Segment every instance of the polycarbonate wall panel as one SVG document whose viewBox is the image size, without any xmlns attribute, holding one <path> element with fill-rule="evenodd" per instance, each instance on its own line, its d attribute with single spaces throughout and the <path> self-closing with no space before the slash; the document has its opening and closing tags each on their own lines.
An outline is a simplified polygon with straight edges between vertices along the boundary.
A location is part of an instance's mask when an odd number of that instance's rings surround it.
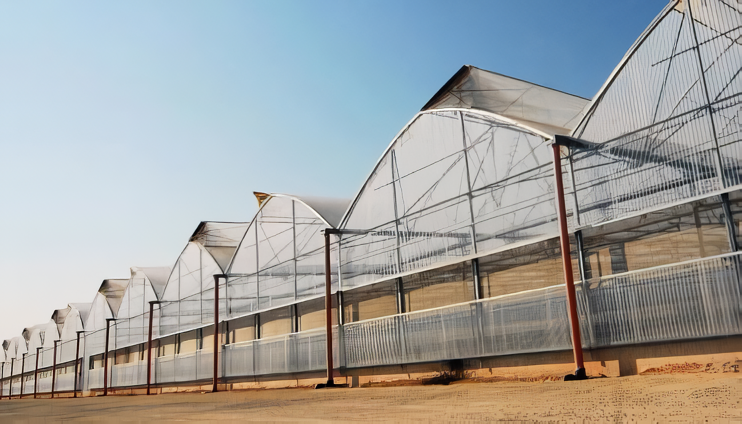
<svg viewBox="0 0 742 424">
<path fill-rule="evenodd" d="M 163 384 L 181 382 L 193 382 L 199 380 L 209 379 L 213 378 L 213 353 L 199 350 L 199 351 L 189 353 L 164 356 L 154 359 L 154 382 L 158 384 Z M 222 367 L 219 367 L 218 376 L 222 376 Z M 219 355 L 221 363 L 223 355 L 221 352 Z"/>
<path fill-rule="evenodd" d="M 71 370 L 69 367 L 62 367 L 57 369 L 57 374 L 55 384 L 55 392 L 72 391 L 74 390 L 74 383 L 75 379 L 74 370 L 73 366 Z"/>
<path fill-rule="evenodd" d="M 111 367 L 111 387 L 125 387 L 146 385 L 147 365 L 146 367 L 146 361 L 138 361 L 122 364 L 116 364 Z"/>
<path fill-rule="evenodd" d="M 627 273 L 622 275 L 590 280 L 586 290 L 589 322 L 593 330 L 595 346 L 604 346 L 673 340 L 677 340 L 737 334 L 742 333 L 740 285 L 741 273 L 740 254 L 736 253 L 681 264 L 658 267 L 653 269 Z"/>
<path fill-rule="evenodd" d="M 87 370 L 86 375 L 87 373 L 87 382 L 86 389 L 98 389 L 103 388 L 104 378 L 104 368 L 96 368 L 98 369 Z"/>
<path fill-rule="evenodd" d="M 563 287 L 554 287 L 515 295 L 479 301 L 348 324 L 343 327 L 347 367 L 357 367 L 404 363 L 424 362 L 536 351 L 570 349 L 569 326 L 566 311 L 566 301 Z"/>
<path fill-rule="evenodd" d="M 227 345 L 225 347 L 225 376 L 230 377 L 292 373 L 322 370 L 326 368 L 326 333 L 324 329 L 318 329 L 257 340 Z M 339 350 L 338 328 L 334 326 L 333 333 L 334 352 L 333 361 L 336 366 L 342 366 Z"/>
</svg>

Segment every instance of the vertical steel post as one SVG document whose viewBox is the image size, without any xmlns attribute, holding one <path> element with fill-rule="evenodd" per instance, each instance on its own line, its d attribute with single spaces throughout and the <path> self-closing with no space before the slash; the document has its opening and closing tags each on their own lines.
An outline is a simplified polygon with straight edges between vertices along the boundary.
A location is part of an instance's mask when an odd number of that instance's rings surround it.
<svg viewBox="0 0 742 424">
<path fill-rule="evenodd" d="M 154 305 L 160 303 L 157 301 L 150 301 L 148 330 L 147 355 L 147 395 L 151 395 L 151 383 L 152 361 L 152 357 L 151 350 L 152 346 L 153 328 L 153 317 Z"/>
<path fill-rule="evenodd" d="M 11 361 L 11 366 L 9 382 L 9 395 L 8 400 L 12 399 L 12 388 L 13 380 L 12 382 L 13 375 L 15 358 L 12 358 Z"/>
<path fill-rule="evenodd" d="M 35 368 L 34 377 L 34 399 L 38 398 L 37 397 L 38 387 L 38 366 L 41 347 L 37 347 L 36 350 Z"/>
<path fill-rule="evenodd" d="M 77 331 L 76 346 L 75 364 L 74 377 L 73 397 L 76 398 L 78 391 L 78 382 L 80 378 L 79 373 L 82 367 L 80 363 L 80 359 L 79 355 L 81 335 L 84 331 Z"/>
<path fill-rule="evenodd" d="M 214 309 L 214 324 L 213 335 L 214 339 L 213 348 L 213 383 L 212 392 L 218 392 L 218 362 L 219 330 L 218 326 L 219 320 L 219 279 L 228 277 L 224 274 L 215 274 L 214 279 L 215 291 L 214 296 L 215 300 Z"/>
<path fill-rule="evenodd" d="M 104 388 L 103 386 L 104 391 L 103 396 L 107 396 L 108 392 L 108 363 L 109 347 L 110 323 L 115 319 L 111 318 L 106 318 L 106 335 L 104 353 Z"/>
<path fill-rule="evenodd" d="M 567 225 L 565 199 L 561 168 L 561 164 L 560 145 L 555 142 L 552 146 L 554 167 L 556 186 L 556 200 L 558 207 L 558 216 L 560 235 L 560 244 L 562 256 L 565 285 L 567 296 L 569 319 L 571 326 L 571 332 L 574 356 L 576 367 L 575 374 L 565 377 L 565 380 L 583 379 L 587 378 L 584 366 L 582 346 L 576 302 L 576 295 L 574 285 L 573 272 L 570 251 L 570 245 Z"/>
<path fill-rule="evenodd" d="M 405 309 L 404 294 L 404 290 L 402 278 L 398 277 L 395 282 L 396 282 L 395 287 L 396 292 L 397 310 L 397 314 L 403 314 L 407 311 Z"/>
<path fill-rule="evenodd" d="M 51 396 L 52 400 L 54 398 L 55 388 L 56 376 L 57 354 L 57 344 L 58 340 L 54 340 L 53 343 L 53 362 L 52 377 Z"/>
<path fill-rule="evenodd" d="M 19 399 L 21 399 L 22 398 L 25 384 L 24 380 L 25 364 L 25 358 L 27 354 L 28 353 L 23 353 L 22 356 L 21 378 L 21 383 Z"/>
<path fill-rule="evenodd" d="M 4 387 L 4 379 L 3 381 L 4 375 L 4 368 L 5 362 L 1 362 L 3 363 L 0 363 L 0 400 L 2 399 L 2 395 Z"/>
<path fill-rule="evenodd" d="M 725 217 L 725 222 L 727 229 L 728 236 L 730 248 L 732 252 L 736 252 L 738 249 L 736 238 L 737 235 L 732 211 L 731 210 L 731 204 L 729 196 L 729 192 L 721 194 L 722 205 Z"/>
<path fill-rule="evenodd" d="M 324 387 L 334 387 L 333 343 L 332 324 L 332 307 L 331 284 L 330 239 L 330 234 L 339 234 L 339 230 L 329 228 L 324 230 L 325 254 L 325 297 L 326 319 L 326 343 L 327 381 Z"/>
</svg>

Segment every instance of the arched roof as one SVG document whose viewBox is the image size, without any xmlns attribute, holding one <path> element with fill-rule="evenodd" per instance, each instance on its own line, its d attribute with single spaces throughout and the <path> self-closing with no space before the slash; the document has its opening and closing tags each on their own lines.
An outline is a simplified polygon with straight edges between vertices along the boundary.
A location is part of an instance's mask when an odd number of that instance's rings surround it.
<svg viewBox="0 0 742 424">
<path fill-rule="evenodd" d="M 66 309 L 61 309 L 56 311 L 52 318 L 57 324 L 59 331 L 59 340 L 66 341 L 76 338 L 76 333 L 79 331 L 84 331 L 88 315 L 92 306 L 92 303 L 69 303 Z M 63 316 L 63 320 L 61 322 L 57 321 Z M 61 311 L 64 313 L 57 313 Z"/>
<path fill-rule="evenodd" d="M 331 198 L 325 197 L 302 196 L 278 194 L 272 194 L 271 197 L 288 197 L 302 203 L 317 214 L 317 216 L 323 219 L 327 225 L 333 228 L 337 228 L 342 218 L 350 203 L 350 199 Z"/>
<path fill-rule="evenodd" d="M 571 134 L 584 142 L 581 147 L 571 151 L 571 179 L 575 182 L 576 220 L 581 226 L 592 225 L 671 205 L 693 197 L 707 196 L 742 184 L 742 158 L 739 154 L 740 132 L 740 108 L 742 94 L 742 3 L 717 0 L 671 1 L 634 43 L 586 109 L 585 116 Z"/>
<path fill-rule="evenodd" d="M 234 316 L 263 309 L 270 308 L 321 295 L 324 289 L 324 241 L 323 230 L 336 227 L 349 204 L 350 200 L 301 196 L 276 193 L 270 194 L 256 193 L 260 207 L 249 226 L 226 272 L 229 276 L 230 315 Z M 332 254 L 333 278 L 337 282 L 336 254 Z"/>
<path fill-rule="evenodd" d="M 245 222 L 228 222 L 202 221 L 194 232 L 189 241 L 198 243 L 203 246 L 220 266 L 221 270 L 225 270 L 246 230 L 249 223 Z"/>
<path fill-rule="evenodd" d="M 479 256 L 520 243 L 552 237 L 557 234 L 551 156 L 547 141 L 552 135 L 525 120 L 518 120 L 467 104 L 454 108 L 446 103 L 455 97 L 455 88 L 474 74 L 488 74 L 467 67 L 410 121 L 391 142 L 356 196 L 341 222 L 341 280 L 344 288 L 373 283 L 401 274 L 460 261 L 464 258 Z M 526 85 L 522 89 L 525 94 L 531 89 Z M 506 108 L 499 113 L 512 113 Z M 570 96 L 560 92 L 554 96 Z M 582 106 L 587 102 L 577 99 Z"/>
<path fill-rule="evenodd" d="M 139 272 L 143 275 L 149 283 L 157 296 L 157 301 L 161 298 L 169 276 L 171 272 L 172 268 L 167 266 L 165 267 L 134 267 L 130 268 L 133 279 Z"/>
<path fill-rule="evenodd" d="M 5 352 L 7 361 L 8 360 L 20 358 L 22 354 L 27 352 L 24 340 L 22 337 L 18 336 L 3 341 L 3 348 Z"/>
<path fill-rule="evenodd" d="M 35 353 L 37 347 L 52 347 L 55 340 L 59 340 L 59 330 L 56 323 L 53 319 L 48 322 L 30 327 L 24 328 L 22 335 L 26 342 L 28 352 Z M 58 310 L 53 315 L 55 315 Z"/>
<path fill-rule="evenodd" d="M 125 291 L 129 281 L 128 279 L 105 279 L 101 285 L 98 291 L 105 299 L 114 317 L 117 316 Z"/>
<path fill-rule="evenodd" d="M 96 331 L 105 328 L 105 322 L 107 318 L 116 318 L 121 304 L 126 287 L 130 279 L 105 279 L 102 283 L 90 307 L 88 317 L 85 323 L 85 331 Z"/>
<path fill-rule="evenodd" d="M 244 236 L 240 243 L 238 249 L 227 268 L 227 274 L 235 273 L 235 266 L 234 262 L 241 249 L 248 243 L 252 242 L 251 238 L 255 236 L 255 227 L 262 217 L 264 212 L 271 208 L 275 203 L 277 199 L 286 200 L 290 202 L 296 202 L 304 206 L 310 214 L 322 221 L 319 227 L 317 222 L 311 223 L 303 223 L 298 225 L 311 225 L 317 227 L 320 231 L 328 227 L 333 228 L 337 228 L 351 202 L 349 199 L 290 195 L 292 194 L 272 193 L 268 194 L 256 192 L 260 206 L 254 218 L 250 223 Z M 291 216 L 295 212 L 290 212 L 287 210 L 285 214 L 279 213 L 282 219 L 288 219 L 293 221 L 285 224 L 296 226 L 295 217 Z M 283 251 L 287 248 L 283 245 L 272 249 L 274 252 L 279 251 Z M 275 238 L 269 234 L 268 239 Z M 252 231 L 252 236 L 247 235 Z M 287 237 L 285 242 L 290 242 Z M 267 263 L 272 263 L 272 261 L 267 261 Z"/>
<path fill-rule="evenodd" d="M 459 108 L 485 110 L 509 118 L 549 134 L 569 134 L 581 119 L 583 111 L 589 100 L 581 97 L 468 65 L 464 65 L 426 104 L 422 109 L 423 111 L 436 109 Z"/>
<path fill-rule="evenodd" d="M 213 286 L 213 274 L 223 274 L 247 228 L 248 223 L 236 222 L 222 222 L 204 221 L 199 224 L 173 266 L 171 271 L 162 290 L 161 299 L 167 301 L 178 301 L 185 298 L 196 295 Z"/>
</svg>

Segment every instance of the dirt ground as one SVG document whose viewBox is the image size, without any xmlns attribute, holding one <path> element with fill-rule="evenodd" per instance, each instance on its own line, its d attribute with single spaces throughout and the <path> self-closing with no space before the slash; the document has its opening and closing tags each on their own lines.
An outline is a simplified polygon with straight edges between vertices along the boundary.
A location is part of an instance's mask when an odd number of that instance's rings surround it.
<svg viewBox="0 0 742 424">
<path fill-rule="evenodd" d="M 742 373 L 648 375 L 614 378 L 600 378 L 579 382 L 546 381 L 542 382 L 503 381 L 499 382 L 459 382 L 446 386 L 419 386 L 317 389 L 302 388 L 236 391 L 216 393 L 184 393 L 149 396 L 116 396 L 76 399 L 4 399 L 0 401 L 0 423 L 121 422 L 126 423 L 171 422 L 384 422 L 475 422 L 479 421 L 508 422 L 669 422 L 705 422 L 742 423 Z"/>
</svg>

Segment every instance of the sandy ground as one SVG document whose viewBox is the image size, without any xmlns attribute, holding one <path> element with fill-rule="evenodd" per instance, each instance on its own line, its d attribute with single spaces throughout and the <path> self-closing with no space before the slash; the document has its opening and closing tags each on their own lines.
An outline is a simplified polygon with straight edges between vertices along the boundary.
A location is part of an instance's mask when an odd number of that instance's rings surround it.
<svg viewBox="0 0 742 424">
<path fill-rule="evenodd" d="M 485 383 L 461 382 L 445 386 L 418 386 L 326 389 L 318 390 L 300 388 L 223 392 L 215 394 L 185 393 L 150 396 L 116 396 L 76 399 L 17 399 L 0 401 L 0 423 L 115 422 L 139 423 L 154 422 L 240 422 L 247 421 L 270 422 L 475 422 L 479 421 L 534 422 L 707 422 L 742 423 L 742 373 L 690 374 L 650 375 L 614 378 L 601 378 L 578 382 L 495 382 Z"/>
</svg>

